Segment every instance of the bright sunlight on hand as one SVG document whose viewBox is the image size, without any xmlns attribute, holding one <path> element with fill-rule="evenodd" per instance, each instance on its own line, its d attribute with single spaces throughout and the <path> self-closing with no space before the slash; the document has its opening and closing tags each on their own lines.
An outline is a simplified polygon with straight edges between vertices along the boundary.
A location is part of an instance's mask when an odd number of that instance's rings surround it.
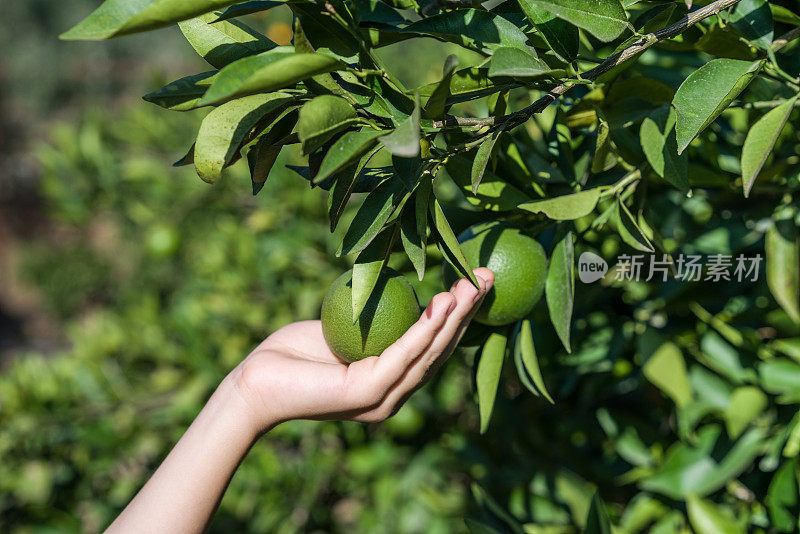
<svg viewBox="0 0 800 534">
<path fill-rule="evenodd" d="M 324 340 L 320 321 L 305 321 L 287 325 L 268 337 L 240 364 L 234 373 L 238 389 L 249 406 L 262 432 L 281 422 L 293 419 L 380 421 L 392 416 L 413 393 L 423 385 L 453 351 L 494 280 L 494 274 L 484 267 L 473 270 L 481 288 L 480 292 L 466 279 L 459 279 L 449 291 L 437 294 L 415 324 L 379 357 L 371 357 L 348 364 L 333 354 Z"/>
</svg>

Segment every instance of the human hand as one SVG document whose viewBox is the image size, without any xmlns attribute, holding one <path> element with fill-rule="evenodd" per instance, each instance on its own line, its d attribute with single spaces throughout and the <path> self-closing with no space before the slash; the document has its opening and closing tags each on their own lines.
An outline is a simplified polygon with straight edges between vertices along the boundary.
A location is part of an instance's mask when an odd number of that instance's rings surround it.
<svg viewBox="0 0 800 534">
<path fill-rule="evenodd" d="M 477 268 L 474 272 L 481 288 L 480 292 L 466 279 L 459 279 L 449 291 L 437 294 L 416 323 L 379 357 L 371 357 L 348 364 L 333 354 L 324 340 L 320 321 L 304 321 L 285 326 L 268 337 L 231 373 L 235 386 L 249 408 L 258 432 L 263 432 L 281 422 L 293 419 L 380 421 L 393 415 L 411 395 L 424 384 L 453 351 L 486 293 L 493 285 L 494 275 L 488 268 Z"/>
</svg>

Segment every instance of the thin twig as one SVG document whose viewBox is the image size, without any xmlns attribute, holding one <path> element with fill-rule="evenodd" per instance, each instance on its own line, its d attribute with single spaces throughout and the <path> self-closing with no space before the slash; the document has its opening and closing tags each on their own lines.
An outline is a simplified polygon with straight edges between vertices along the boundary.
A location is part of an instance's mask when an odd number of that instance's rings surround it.
<svg viewBox="0 0 800 534">
<path fill-rule="evenodd" d="M 594 80 L 603 74 L 645 51 L 657 42 L 674 37 L 690 27 L 711 16 L 739 2 L 741 0 L 717 0 L 693 12 L 689 13 L 676 23 L 641 37 L 635 42 L 625 49 L 608 57 L 597 66 L 555 87 L 546 94 L 527 107 L 515 112 L 498 117 L 475 118 L 447 116 L 442 121 L 434 121 L 434 127 L 487 125 L 492 126 L 502 123 L 508 123 L 508 128 L 516 126 L 525 122 L 534 114 L 539 113 L 582 80 Z"/>
<path fill-rule="evenodd" d="M 777 51 L 781 49 L 792 40 L 800 38 L 800 26 L 798 26 L 774 40 L 771 47 L 773 51 Z"/>
</svg>

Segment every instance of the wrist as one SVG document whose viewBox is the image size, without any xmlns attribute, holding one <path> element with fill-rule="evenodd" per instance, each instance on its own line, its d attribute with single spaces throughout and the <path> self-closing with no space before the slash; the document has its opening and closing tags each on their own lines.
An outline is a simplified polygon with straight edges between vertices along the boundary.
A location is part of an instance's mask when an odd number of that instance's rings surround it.
<svg viewBox="0 0 800 534">
<path fill-rule="evenodd" d="M 259 388 L 255 387 L 245 365 L 245 361 L 228 374 L 218 388 L 227 391 L 232 400 L 232 411 L 237 414 L 253 435 L 253 439 L 256 439 L 281 422 L 280 418 L 266 410 L 266 404 Z"/>
</svg>

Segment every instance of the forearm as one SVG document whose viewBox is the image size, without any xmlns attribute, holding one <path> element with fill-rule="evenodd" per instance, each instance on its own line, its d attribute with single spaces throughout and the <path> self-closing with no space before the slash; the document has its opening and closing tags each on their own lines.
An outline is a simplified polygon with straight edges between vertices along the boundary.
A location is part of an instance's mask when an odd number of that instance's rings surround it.
<svg viewBox="0 0 800 534">
<path fill-rule="evenodd" d="M 230 376 L 223 381 L 185 433 L 150 479 L 109 528 L 109 532 L 187 533 L 203 531 L 214 513 L 229 482 L 238 466 L 259 434 L 249 408 L 237 390 L 234 378 Z"/>
</svg>

